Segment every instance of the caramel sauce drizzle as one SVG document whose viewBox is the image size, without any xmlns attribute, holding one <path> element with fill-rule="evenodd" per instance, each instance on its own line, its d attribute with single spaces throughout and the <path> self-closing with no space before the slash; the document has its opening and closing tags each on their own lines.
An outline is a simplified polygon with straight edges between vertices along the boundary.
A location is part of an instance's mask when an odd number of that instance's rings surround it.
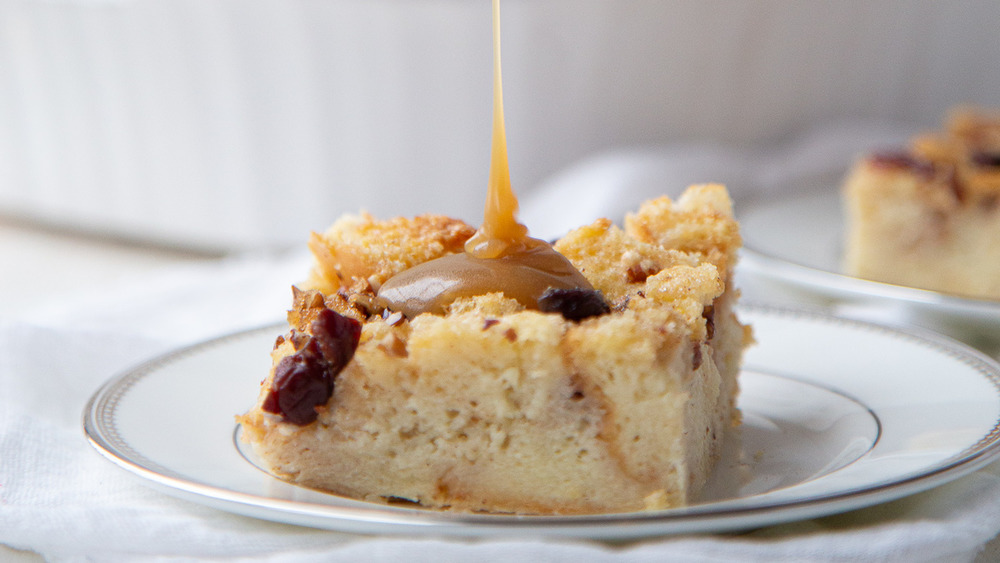
<svg viewBox="0 0 1000 563">
<path fill-rule="evenodd" d="M 591 285 L 573 265 L 546 242 L 528 236 L 528 229 L 516 220 L 518 202 L 511 186 L 504 121 L 500 51 L 500 25 L 499 0 L 493 0 L 493 72 L 494 78 L 492 144 L 487 198 L 481 228 L 465 243 L 465 252 L 429 261 L 404 271 L 387 280 L 379 289 L 376 303 L 393 311 L 400 311 L 410 319 L 421 313 L 443 314 L 455 299 L 499 292 L 530 309 L 538 309 L 538 299 L 549 289 L 593 289 Z"/>
<path fill-rule="evenodd" d="M 525 245 L 527 237 L 527 228 L 516 220 L 515 215 L 518 209 L 518 202 L 511 187 L 504 120 L 502 85 L 501 58 L 501 43 L 499 0 L 492 0 L 493 17 L 493 116 L 491 157 L 487 195 L 483 222 L 479 230 L 465 245 L 466 252 L 478 258 L 496 258 L 511 250 L 517 251 L 520 247 Z"/>
</svg>

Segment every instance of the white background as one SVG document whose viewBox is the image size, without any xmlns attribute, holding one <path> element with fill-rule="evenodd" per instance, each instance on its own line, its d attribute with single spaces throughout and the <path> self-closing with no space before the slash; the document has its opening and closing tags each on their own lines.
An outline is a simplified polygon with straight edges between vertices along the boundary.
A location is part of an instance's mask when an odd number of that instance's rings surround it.
<svg viewBox="0 0 1000 563">
<path fill-rule="evenodd" d="M 322 229 L 341 213 L 366 208 L 380 215 L 442 212 L 478 222 L 485 189 L 490 119 L 490 12 L 486 0 L 5 0 L 0 3 L 0 213 L 101 233 L 202 248 L 223 249 L 300 244 L 307 229 Z M 934 127 L 947 107 L 966 102 L 1000 106 L 1000 3 L 992 1 L 866 0 L 807 2 L 796 0 L 504 0 L 502 6 L 506 111 L 514 188 L 526 195 L 553 173 L 588 155 L 613 148 L 697 142 L 756 148 L 790 139 L 816 126 L 844 121 L 897 122 Z"/>
</svg>

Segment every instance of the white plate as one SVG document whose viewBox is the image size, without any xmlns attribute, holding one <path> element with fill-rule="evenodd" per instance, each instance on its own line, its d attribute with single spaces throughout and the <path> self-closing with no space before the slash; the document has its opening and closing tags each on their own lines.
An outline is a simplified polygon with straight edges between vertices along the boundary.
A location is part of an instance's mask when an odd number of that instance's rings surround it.
<svg viewBox="0 0 1000 563">
<path fill-rule="evenodd" d="M 953 335 L 981 347 L 989 348 L 1000 345 L 1000 301 L 975 299 L 939 292 L 857 278 L 844 274 L 841 267 L 843 224 L 840 196 L 835 179 L 817 189 L 763 200 L 743 202 L 739 206 L 741 229 L 744 239 L 742 273 L 754 275 L 785 285 L 819 302 L 834 300 L 891 308 L 905 320 Z"/>
<path fill-rule="evenodd" d="M 792 310 L 744 307 L 741 316 L 753 324 L 758 344 L 747 354 L 740 405 L 745 416 L 741 435 L 726 441 L 726 453 L 711 481 L 703 503 L 681 509 L 609 515 L 529 517 L 452 513 L 365 503 L 296 487 L 273 478 L 250 463 L 237 447 L 234 416 L 246 410 L 256 398 L 258 384 L 270 364 L 269 350 L 281 327 L 259 329 L 214 340 L 158 358 L 109 381 L 93 396 L 84 414 L 85 433 L 99 452 L 121 467 L 170 494 L 229 511 L 277 521 L 351 532 L 486 536 L 537 534 L 617 539 L 667 534 L 746 529 L 855 509 L 924 490 L 967 473 L 991 461 L 1000 450 L 1000 365 L 966 346 L 928 333 L 902 332 L 870 324 Z"/>
</svg>

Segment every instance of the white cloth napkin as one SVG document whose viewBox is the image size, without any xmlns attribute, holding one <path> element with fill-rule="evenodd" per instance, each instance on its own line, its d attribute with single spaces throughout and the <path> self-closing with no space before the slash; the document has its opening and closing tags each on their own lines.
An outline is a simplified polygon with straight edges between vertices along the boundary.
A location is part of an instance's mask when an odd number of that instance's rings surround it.
<svg viewBox="0 0 1000 563">
<path fill-rule="evenodd" d="M 99 294 L 65 296 L 26 321 L 0 321 L 0 543 L 13 548 L 35 552 L 52 561 L 160 561 L 228 559 L 251 561 L 509 561 L 806 561 L 970 561 L 1000 530 L 1000 467 L 993 466 L 933 490 L 873 508 L 740 534 L 661 537 L 623 544 L 551 539 L 460 540 L 436 537 L 387 537 L 354 535 L 279 524 L 226 513 L 157 492 L 99 456 L 86 442 L 81 427 L 81 413 L 90 395 L 109 377 L 152 355 L 205 338 L 281 318 L 290 301 L 289 285 L 304 276 L 309 259 L 298 254 L 284 257 L 252 256 L 175 270 L 111 288 Z M 685 162 L 735 161 L 730 153 L 712 152 L 707 158 L 700 149 L 662 152 L 663 163 L 682 155 Z M 618 200 L 641 198 L 650 194 L 620 193 Z M 751 162 L 740 156 L 730 170 Z"/>
<path fill-rule="evenodd" d="M 521 218 L 535 237 L 546 239 L 557 238 L 572 228 L 601 217 L 618 221 L 644 201 L 655 196 L 679 194 L 686 186 L 696 183 L 724 183 L 735 198 L 755 197 L 813 186 L 817 181 L 832 185 L 839 182 L 854 159 L 872 150 L 889 150 L 902 147 L 909 137 L 920 130 L 917 126 L 900 123 L 844 122 L 817 127 L 791 139 L 753 148 L 700 143 L 659 147 L 632 147 L 598 153 L 571 166 L 549 179 L 522 199 Z"/>
</svg>

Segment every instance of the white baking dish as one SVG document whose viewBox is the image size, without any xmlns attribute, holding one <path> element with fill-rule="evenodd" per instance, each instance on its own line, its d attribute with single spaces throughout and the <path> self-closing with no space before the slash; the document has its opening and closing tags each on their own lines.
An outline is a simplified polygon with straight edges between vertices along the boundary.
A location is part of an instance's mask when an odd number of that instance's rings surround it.
<svg viewBox="0 0 1000 563">
<path fill-rule="evenodd" d="M 0 3 L 0 213 L 88 231 L 183 246 L 219 249 L 300 244 L 310 229 L 322 229 L 339 214 L 364 208 L 381 215 L 435 211 L 478 221 L 485 189 L 490 121 L 490 12 L 486 0 L 7 0 Z M 848 116 L 936 121 L 947 106 L 962 101 L 1000 104 L 1000 41 L 995 40 L 1000 3 L 985 1 L 958 4 L 891 0 L 807 4 L 791 0 L 747 2 L 683 0 L 505 0 L 502 5 L 507 123 L 514 187 L 524 195 L 543 178 L 584 155 L 613 146 L 702 141 L 748 145 L 773 141 L 817 122 Z"/>
</svg>

